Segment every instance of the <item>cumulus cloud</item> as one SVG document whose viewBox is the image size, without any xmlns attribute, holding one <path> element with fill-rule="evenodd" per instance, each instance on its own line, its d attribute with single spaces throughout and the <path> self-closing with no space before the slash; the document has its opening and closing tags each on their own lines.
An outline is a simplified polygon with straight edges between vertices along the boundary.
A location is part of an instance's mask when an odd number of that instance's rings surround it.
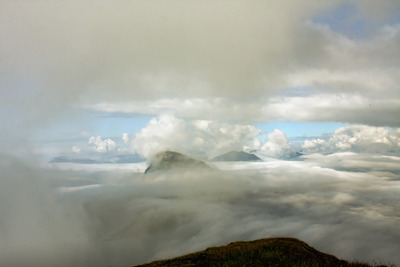
<svg viewBox="0 0 400 267">
<path fill-rule="evenodd" d="M 125 144 L 127 144 L 129 141 L 129 137 L 128 133 L 123 133 L 122 135 L 122 139 Z"/>
<path fill-rule="evenodd" d="M 343 127 L 338 129 L 326 140 L 318 138 L 316 139 L 306 140 L 302 146 L 306 150 L 310 152 L 337 152 L 346 151 L 361 152 L 385 154 L 397 154 L 400 150 L 400 129 L 394 128 L 375 127 L 363 125 L 354 125 Z"/>
<path fill-rule="evenodd" d="M 322 145 L 325 144 L 325 140 L 318 138 L 317 139 L 305 140 L 303 146 L 302 144 L 302 148 L 303 148 L 308 151 L 312 151 L 316 149 L 317 147 Z"/>
<path fill-rule="evenodd" d="M 289 141 L 286 136 L 283 132 L 277 129 L 274 130 L 274 131 L 269 134 L 268 135 L 264 144 L 263 144 L 258 152 L 262 154 L 263 155 L 271 157 L 279 157 L 286 153 L 289 148 L 290 148 L 290 144 Z"/>
<path fill-rule="evenodd" d="M 143 156 L 148 157 L 158 152 L 165 150 L 173 150 L 204 158 L 212 157 L 232 150 L 249 150 L 259 148 L 261 143 L 257 137 L 262 132 L 253 126 L 247 125 L 233 125 L 221 123 L 215 121 L 199 120 L 183 120 L 171 115 L 162 115 L 156 118 L 152 118 L 148 124 L 139 132 L 133 134 L 129 139 L 129 148 Z"/>
<path fill-rule="evenodd" d="M 114 141 L 109 138 L 103 140 L 101 137 L 102 136 L 93 136 L 89 138 L 88 143 L 92 148 L 95 151 L 100 153 L 104 153 L 113 151 L 116 149 L 116 145 Z"/>
<path fill-rule="evenodd" d="M 79 154 L 81 152 L 81 148 L 80 148 L 76 146 L 72 146 L 71 151 L 74 153 Z"/>
<path fill-rule="evenodd" d="M 260 139 L 262 131 L 251 125 L 222 123 L 208 120 L 185 120 L 172 115 L 163 115 L 153 118 L 141 131 L 131 134 L 123 133 L 122 139 L 125 146 L 117 151 L 115 142 L 110 139 L 103 139 L 99 136 L 90 138 L 89 143 L 93 151 L 101 153 L 112 152 L 136 153 L 148 158 L 158 152 L 166 150 L 172 150 L 177 151 L 205 159 L 211 158 L 223 153 L 234 150 L 240 151 L 257 152 L 260 156 L 270 158 L 286 158 L 296 153 L 299 149 L 298 144 L 290 142 L 283 131 L 276 129 L 269 133 L 264 141 Z M 325 134 L 321 137 L 305 140 L 301 147 L 304 153 L 330 153 L 350 151 L 375 154 L 396 155 L 400 150 L 400 133 L 398 128 L 376 127 L 364 125 L 354 125 L 339 128 L 330 134 Z"/>
</svg>

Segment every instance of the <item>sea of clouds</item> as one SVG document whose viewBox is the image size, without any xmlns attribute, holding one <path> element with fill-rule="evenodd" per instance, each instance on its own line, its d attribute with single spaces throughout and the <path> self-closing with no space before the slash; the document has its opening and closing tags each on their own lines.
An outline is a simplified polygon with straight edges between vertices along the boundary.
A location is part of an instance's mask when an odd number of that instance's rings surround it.
<svg viewBox="0 0 400 267">
<path fill-rule="evenodd" d="M 362 153 L 346 152 L 327 155 L 315 154 L 304 156 L 299 161 L 288 161 L 272 159 L 264 162 L 225 162 L 212 164 L 216 171 L 193 172 L 189 169 L 173 172 L 144 175 L 145 163 L 131 164 L 54 164 L 41 168 L 35 167 L 20 160 L 2 155 L 0 185 L 0 266 L 128 266 L 176 256 L 235 241 L 282 236 L 297 237 L 319 250 L 349 260 L 375 261 L 379 263 L 400 263 L 399 248 L 400 210 L 398 204 L 400 189 L 400 158 L 395 156 L 373 155 Z"/>
<path fill-rule="evenodd" d="M 350 1 L 347 6 L 341 1 L 206 1 L 104 1 L 96 3 L 61 1 L 2 1 L 0 12 L 0 127 L 2 136 L 0 143 L 0 266 L 127 266 L 179 255 L 234 241 L 276 236 L 298 237 L 318 249 L 348 259 L 400 263 L 399 249 L 400 135 L 398 113 L 400 104 L 399 71 L 400 28 L 398 20 L 399 1 Z M 171 149 L 204 159 L 232 150 L 256 150 L 265 161 L 257 163 L 218 163 L 216 172 L 185 171 L 151 176 L 142 175 L 147 164 L 99 164 L 99 162 L 116 162 L 113 157 L 135 153 L 146 158 L 163 149 Z M 87 112 L 95 112 L 96 116 L 156 116 L 139 132 L 121 132 L 121 140 L 90 128 L 91 121 L 78 123 L 85 138 L 75 143 L 68 123 L 83 116 Z M 352 123 L 329 135 L 306 139 L 295 148 L 282 131 L 263 133 L 252 125 L 272 121 L 323 122 Z M 47 133 L 48 127 L 69 137 L 68 150 L 79 159 L 93 159 L 97 164 L 42 164 L 36 151 L 38 147 L 51 155 L 61 153 L 49 144 L 51 138 L 64 141 Z M 338 30 L 317 17 L 328 17 L 344 7 L 355 12 L 342 19 L 345 27 L 349 21 L 365 21 L 366 33 L 360 37 Z M 302 149 L 305 154 L 295 161 L 282 160 L 285 156 Z M 34 137 L 39 135 L 45 141 L 38 145 Z"/>
</svg>

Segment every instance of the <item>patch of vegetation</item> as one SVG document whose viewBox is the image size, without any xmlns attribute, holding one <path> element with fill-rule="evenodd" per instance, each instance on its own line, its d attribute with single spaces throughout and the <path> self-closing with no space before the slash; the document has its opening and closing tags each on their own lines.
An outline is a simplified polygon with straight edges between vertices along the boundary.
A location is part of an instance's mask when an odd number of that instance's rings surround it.
<svg viewBox="0 0 400 267">
<path fill-rule="evenodd" d="M 246 242 L 239 241 L 231 243 L 225 246 L 217 247 L 212 247 L 200 252 L 194 253 L 171 259 L 152 262 L 147 264 L 139 265 L 141 267 L 170 266 L 215 266 L 219 267 L 244 266 L 267 266 L 314 267 L 324 266 L 325 267 L 333 266 L 354 267 L 372 267 L 369 264 L 357 262 L 350 263 L 339 259 L 334 256 L 320 252 L 306 244 L 306 243 L 294 238 L 269 238 Z"/>
</svg>

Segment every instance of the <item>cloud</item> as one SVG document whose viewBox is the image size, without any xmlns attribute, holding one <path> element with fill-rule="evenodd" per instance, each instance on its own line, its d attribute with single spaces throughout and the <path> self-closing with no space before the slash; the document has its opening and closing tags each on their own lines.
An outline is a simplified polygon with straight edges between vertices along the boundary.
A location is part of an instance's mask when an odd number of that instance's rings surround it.
<svg viewBox="0 0 400 267">
<path fill-rule="evenodd" d="M 231 99 L 220 97 L 207 97 L 205 98 L 164 98 L 156 100 L 137 101 L 125 102 L 114 102 L 116 103 L 104 102 L 86 106 L 84 107 L 90 110 L 94 110 L 100 112 L 105 112 L 117 114 L 143 114 L 155 116 L 163 114 L 172 114 L 178 117 L 184 118 L 208 120 L 216 120 L 242 122 L 256 121 L 260 120 L 260 103 L 245 103 L 242 101 L 236 101 Z"/>
<path fill-rule="evenodd" d="M 398 157 L 387 158 L 383 156 L 372 159 L 366 154 L 349 153 L 333 156 L 314 155 L 302 161 L 275 161 L 223 165 L 224 172 L 193 172 L 189 170 L 149 177 L 138 173 L 122 171 L 64 171 L 53 169 L 39 169 L 3 155 L 1 163 L 3 174 L 0 178 L 2 201 L 0 205 L 0 214 L 3 219 L 0 229 L 0 264 L 8 266 L 28 265 L 33 266 L 71 265 L 126 266 L 179 255 L 235 241 L 277 236 L 290 236 L 300 238 L 316 248 L 344 259 L 399 263 L 398 246 L 398 197 L 400 186 L 398 179 Z M 372 170 L 355 172 L 361 165 L 370 166 Z M 392 164 L 392 169 L 387 168 L 385 173 L 379 170 L 382 166 Z M 339 164 L 347 164 L 348 170 L 343 169 Z"/>
<path fill-rule="evenodd" d="M 345 151 L 362 152 L 384 154 L 397 154 L 400 150 L 400 130 L 397 128 L 393 128 L 375 127 L 363 125 L 353 125 L 340 128 L 335 131 L 329 139 L 325 140 L 318 138 L 305 141 L 302 147 L 309 152 L 336 152 Z"/>
<path fill-rule="evenodd" d="M 72 146 L 71 151 L 74 153 L 79 154 L 81 152 L 81 148 L 80 148 L 76 146 Z"/>
<path fill-rule="evenodd" d="M 145 114 L 158 116 L 139 132 L 121 137 L 128 149 L 147 156 L 161 149 L 171 149 L 205 158 L 231 150 L 262 149 L 263 143 L 257 138 L 261 131 L 248 124 L 255 122 L 280 121 L 334 121 L 366 124 L 337 130 L 332 136 L 306 141 L 303 148 L 309 152 L 343 152 L 330 155 L 314 154 L 303 156 L 304 161 L 290 162 L 272 160 L 264 163 L 233 165 L 223 174 L 215 176 L 188 172 L 183 175 L 176 173 L 162 179 L 146 179 L 139 174 L 125 172 L 132 166 L 124 166 L 121 172 L 115 171 L 116 165 L 99 168 L 92 166 L 94 172 L 42 169 L 6 156 L 1 156 L 0 196 L 0 266 L 52 266 L 131 265 L 162 257 L 169 257 L 233 241 L 280 235 L 296 236 L 324 251 L 341 257 L 400 262 L 398 254 L 399 226 L 398 198 L 399 192 L 399 130 L 382 126 L 399 127 L 399 112 L 400 27 L 394 23 L 399 1 L 353 1 L 357 16 L 375 24 L 363 38 L 354 38 L 313 20 L 315 16 L 330 13 L 344 1 L 168 1 L 102 1 L 96 4 L 80 1 L 12 1 L 4 0 L 0 10 L 0 126 L 2 130 L 1 151 L 25 156 L 31 162 L 37 160 L 32 154 L 32 140 L 39 129 L 54 127 L 81 115 L 81 107 L 99 112 Z M 119 152 L 115 141 L 99 133 L 88 140 L 94 154 L 108 155 Z M 273 131 L 264 143 L 264 152 L 279 153 L 291 145 L 281 131 Z M 133 170 L 144 170 L 138 164 Z"/>
<path fill-rule="evenodd" d="M 246 91 L 246 97 L 238 98 L 233 94 L 226 95 L 222 94 L 180 95 L 174 98 L 166 97 L 142 101 L 121 101 L 117 102 L 105 101 L 87 105 L 88 108 L 101 111 L 146 114 L 156 115 L 165 111 L 172 112 L 178 116 L 196 119 L 207 119 L 214 118 L 233 121 L 268 121 L 272 120 L 313 121 L 336 121 L 367 124 L 378 126 L 399 126 L 396 114 L 399 104 L 399 65 L 392 56 L 398 54 L 399 32 L 399 25 L 386 25 L 374 32 L 370 38 L 360 39 L 355 39 L 333 31 L 326 25 L 319 24 L 309 20 L 299 24 L 297 28 L 290 28 L 297 33 L 292 36 L 297 52 L 289 53 L 291 65 L 276 69 L 275 85 L 270 85 L 271 79 L 263 78 L 267 83 L 260 85 L 262 92 Z M 296 92 L 305 88 L 310 89 L 307 94 L 300 95 Z M 200 88 L 193 86 L 193 90 L 198 92 Z M 365 117 L 365 111 L 371 114 Z"/>
<path fill-rule="evenodd" d="M 290 145 L 289 141 L 286 136 L 283 132 L 277 129 L 275 129 L 272 133 L 268 134 L 268 135 L 264 144 L 263 144 L 258 152 L 264 155 L 265 156 L 274 157 L 278 157 L 283 156 L 283 154 L 287 152 L 287 151 L 290 147 Z"/>
<path fill-rule="evenodd" d="M 169 98 L 153 101 L 140 101 L 111 103 L 105 102 L 86 106 L 87 109 L 99 112 L 108 112 L 117 116 L 121 114 L 142 114 L 155 116 L 163 113 L 171 114 L 183 118 L 196 119 L 229 121 L 241 123 L 247 123 L 277 121 L 311 121 L 315 122 L 336 121 L 355 123 L 361 123 L 376 126 L 387 126 L 396 127 L 400 126 L 396 116 L 391 115 L 397 112 L 400 101 L 393 95 L 369 97 L 359 93 L 347 92 L 326 93 L 298 88 L 284 91 L 279 95 L 250 101 L 224 98 L 187 98 L 183 99 Z M 370 116 L 364 116 L 367 111 Z"/>
<path fill-rule="evenodd" d="M 316 153 L 314 154 L 304 155 L 302 158 L 307 160 L 309 163 L 326 168 L 334 169 L 340 171 L 358 172 L 365 173 L 369 173 L 381 178 L 382 179 L 393 179 L 395 180 L 399 178 L 398 166 L 400 158 L 395 156 L 381 155 L 372 155 L 368 153 L 340 152 L 326 155 Z"/>
<path fill-rule="evenodd" d="M 268 133 L 265 142 L 261 140 L 262 131 L 254 126 L 243 124 L 230 124 L 207 120 L 194 120 L 182 119 L 172 115 L 163 115 L 153 118 L 142 130 L 131 134 L 122 133 L 122 147 L 117 149 L 115 142 L 110 139 L 103 139 L 99 136 L 89 138 L 89 144 L 92 150 L 98 153 L 136 153 L 146 158 L 150 157 L 156 153 L 166 150 L 174 150 L 204 159 L 208 159 L 233 150 L 239 151 L 256 152 L 262 157 L 273 158 L 287 158 L 292 156 L 301 148 L 305 154 L 318 153 L 333 153 L 346 151 L 388 155 L 396 155 L 400 150 L 400 134 L 398 128 L 376 127 L 364 125 L 355 125 L 342 127 L 329 134 L 325 134 L 317 138 L 307 139 L 301 144 L 290 142 L 285 133 L 278 129 Z"/>
<path fill-rule="evenodd" d="M 290 36 L 289 20 L 277 15 L 287 13 L 294 9 L 276 2 L 274 10 L 260 0 L 250 3 L 238 1 L 228 4 L 196 1 L 189 3 L 185 1 L 169 1 L 162 4 L 118 1 L 98 3 L 94 5 L 64 1 L 49 3 L 31 3 L 22 6 L 18 3 L 7 1 L 3 6 L 2 17 L 6 23 L 2 23 L 2 39 L 7 41 L 1 48 L 2 65 L 11 75 L 4 79 L 4 86 L 23 91 L 24 82 L 29 84 L 35 98 L 40 93 L 52 101 L 43 101 L 46 109 L 64 106 L 76 102 L 80 97 L 89 102 L 103 100 L 134 98 L 136 99 L 157 98 L 167 95 L 189 96 L 220 95 L 243 95 L 245 89 L 253 91 L 260 77 L 260 69 L 274 69 L 277 61 L 275 53 L 281 54 L 290 49 L 285 44 Z M 291 14 L 294 21 L 310 11 L 305 8 Z M 19 83 L 13 84 L 19 77 L 24 77 Z M 10 95 L 22 100 L 19 95 Z"/>
<path fill-rule="evenodd" d="M 92 147 L 94 151 L 101 153 L 111 152 L 115 150 L 116 149 L 116 145 L 114 141 L 109 138 L 103 140 L 100 135 L 95 137 L 93 136 L 89 138 L 88 144 Z"/>
<path fill-rule="evenodd" d="M 1 241 L 0 264 L 7 266 L 52 266 L 56 265 L 63 266 L 73 265 L 73 257 L 91 258 L 98 253 L 91 244 L 91 233 L 85 222 L 87 218 L 80 202 L 76 205 L 66 203 L 57 198 L 58 196 L 52 191 L 51 183 L 57 183 L 61 180 L 66 181 L 65 176 L 58 173 L 50 173 L 32 166 L 8 156 L 0 155 L 2 173 L 0 177 L 0 191 L 2 198 L 0 205 L 0 214 L 2 221 L 0 228 Z"/>
<path fill-rule="evenodd" d="M 123 133 L 122 135 L 122 139 L 125 144 L 127 144 L 129 141 L 129 137 L 128 133 Z"/>
<path fill-rule="evenodd" d="M 231 150 L 250 150 L 260 147 L 261 143 L 257 137 L 262 132 L 253 126 L 247 125 L 233 125 L 221 123 L 215 121 L 199 120 L 183 120 L 171 115 L 162 115 L 156 118 L 152 118 L 148 124 L 139 132 L 133 134 L 129 139 L 128 147 L 134 152 L 138 153 L 143 156 L 148 157 L 158 152 L 165 150 L 173 150 L 204 158 L 212 157 Z"/>
<path fill-rule="evenodd" d="M 353 125 L 340 128 L 331 133 L 327 133 L 315 138 L 307 137 L 301 138 L 305 142 L 289 141 L 285 133 L 278 129 L 266 133 L 254 126 L 246 124 L 232 124 L 219 122 L 211 120 L 196 120 L 184 119 L 171 115 L 162 115 L 157 117 L 153 117 L 146 126 L 139 131 L 129 134 L 123 132 L 118 144 L 110 138 L 103 139 L 99 136 L 89 137 L 88 146 L 81 148 L 75 147 L 72 152 L 99 162 L 114 162 L 121 157 L 139 155 L 144 158 L 148 158 L 160 151 L 171 150 L 180 152 L 206 160 L 230 151 L 243 151 L 256 153 L 263 158 L 292 158 L 299 155 L 300 149 L 303 154 L 321 153 L 326 154 L 340 152 L 357 152 L 384 155 L 397 155 L 400 147 L 400 136 L 398 128 L 378 127 L 363 125 Z M 125 160 L 139 160 L 136 156 Z M 76 157 L 70 153 L 63 156 Z M 265 140 L 261 139 L 266 134 Z"/>
<path fill-rule="evenodd" d="M 301 120 L 312 121 L 330 120 L 378 125 L 380 117 L 385 125 L 398 126 L 398 120 L 393 119 L 397 113 L 399 94 L 399 64 L 394 55 L 399 54 L 399 25 L 386 23 L 396 14 L 397 1 L 378 7 L 371 1 L 352 1 L 359 15 L 372 14 L 367 21 L 378 22 L 379 28 L 363 39 L 352 39 L 323 25 L 313 22 L 313 17 L 330 11 L 341 5 L 343 1 L 293 1 L 289 3 L 256 1 L 223 1 L 216 3 L 208 1 L 166 1 L 162 3 L 148 2 L 104 1 L 91 6 L 86 3 L 65 1 L 24 3 L 12 1 L 3 1 L 1 12 L 0 37 L 4 42 L 0 48 L 1 64 L 1 125 L 7 140 L 3 142 L 9 149 L 27 139 L 26 134 L 56 121 L 64 116 L 80 116 L 70 112 L 72 107 L 121 104 L 134 102 L 140 106 L 152 105 L 145 111 L 159 116 L 162 105 L 171 106 L 168 102 L 187 104 L 177 108 L 177 117 L 187 109 L 190 117 L 196 119 L 211 119 L 213 109 L 216 118 L 235 121 Z M 363 105 L 353 105 L 359 102 L 346 100 L 334 110 L 331 106 L 307 109 L 302 105 L 311 102 L 313 98 L 300 99 L 283 106 L 284 110 L 292 110 L 291 104 L 298 103 L 297 112 L 288 114 L 273 108 L 283 89 L 310 87 L 324 93 L 316 98 L 331 101 L 339 91 L 347 93 L 344 98 L 363 97 Z M 378 115 L 368 119 L 364 112 L 369 102 L 380 99 L 371 113 Z M 226 109 L 233 103 L 234 111 Z M 132 112 L 142 113 L 136 109 Z"/>
<path fill-rule="evenodd" d="M 325 140 L 319 138 L 315 138 L 317 139 L 305 140 L 303 146 L 302 144 L 302 148 L 308 151 L 314 151 L 317 147 L 325 144 Z"/>
</svg>

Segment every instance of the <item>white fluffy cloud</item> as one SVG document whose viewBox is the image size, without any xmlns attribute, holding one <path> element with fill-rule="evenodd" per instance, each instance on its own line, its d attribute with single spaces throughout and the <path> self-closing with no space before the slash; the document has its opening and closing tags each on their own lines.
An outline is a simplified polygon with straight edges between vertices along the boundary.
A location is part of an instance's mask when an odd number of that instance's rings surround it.
<svg viewBox="0 0 400 267">
<path fill-rule="evenodd" d="M 142 130 L 131 135 L 124 133 L 122 139 L 128 151 L 139 154 L 147 158 L 160 151 L 167 150 L 173 150 L 202 158 L 207 159 L 232 150 L 256 151 L 260 156 L 277 158 L 288 157 L 298 150 L 297 144 L 290 142 L 283 131 L 276 129 L 268 134 L 264 142 L 260 138 L 262 131 L 251 125 L 229 124 L 206 120 L 185 120 L 172 115 L 163 115 L 153 118 Z M 400 152 L 400 128 L 394 128 L 376 127 L 364 125 L 353 125 L 339 128 L 330 135 L 324 135 L 317 138 L 305 140 L 301 147 L 304 153 L 330 153 L 350 151 L 367 153 L 394 154 Z M 115 142 L 110 139 L 102 140 L 100 136 L 89 138 L 89 143 L 96 152 L 110 152 L 116 150 Z"/>
<path fill-rule="evenodd" d="M 319 138 L 315 138 L 317 139 L 305 140 L 303 146 L 302 144 L 302 148 L 303 148 L 308 151 L 312 151 L 318 147 L 323 145 L 325 144 L 325 140 Z"/>
<path fill-rule="evenodd" d="M 128 133 L 123 133 L 122 136 L 122 140 L 126 145 L 129 141 L 129 137 Z"/>
<path fill-rule="evenodd" d="M 169 149 L 205 158 L 211 157 L 233 150 L 247 150 L 258 149 L 261 143 L 257 136 L 262 132 L 253 126 L 247 125 L 233 125 L 221 123 L 215 121 L 197 120 L 191 121 L 180 119 L 171 115 L 164 115 L 151 119 L 147 126 L 129 138 L 129 148 L 147 158 L 157 152 Z"/>
<path fill-rule="evenodd" d="M 379 153 L 398 153 L 400 150 L 400 128 L 393 128 L 375 127 L 363 125 L 354 125 L 352 126 L 343 127 L 336 130 L 331 137 L 326 140 L 318 138 L 305 141 L 302 147 L 307 151 L 312 152 L 325 152 L 348 151 L 360 152 Z"/>
<path fill-rule="evenodd" d="M 260 156 L 269 157 L 280 157 L 284 156 L 291 151 L 291 144 L 285 134 L 281 131 L 276 129 L 268 135 L 264 142 L 260 140 L 261 130 L 251 125 L 229 124 L 206 120 L 184 120 L 171 115 L 163 115 L 152 119 L 145 128 L 129 137 L 128 147 L 132 152 L 136 152 L 145 157 L 148 157 L 160 151 L 167 150 L 173 150 L 207 159 L 212 158 L 220 154 L 234 150 L 239 151 L 256 151 Z"/>
<path fill-rule="evenodd" d="M 71 151 L 74 153 L 79 154 L 81 152 L 81 148 L 80 148 L 76 146 L 72 146 Z"/>
<path fill-rule="evenodd" d="M 278 157 L 282 156 L 285 152 L 286 150 L 290 148 L 290 144 L 289 141 L 286 136 L 283 132 L 277 129 L 275 129 L 272 133 L 268 134 L 265 144 L 263 144 L 259 151 L 259 153 L 263 154 L 263 155 L 271 157 Z"/>
<path fill-rule="evenodd" d="M 108 138 L 103 140 L 101 137 L 102 136 L 93 136 L 89 138 L 88 144 L 92 147 L 94 151 L 101 153 L 111 152 L 115 150 L 116 149 L 116 145 L 114 141 L 112 139 Z"/>
</svg>

